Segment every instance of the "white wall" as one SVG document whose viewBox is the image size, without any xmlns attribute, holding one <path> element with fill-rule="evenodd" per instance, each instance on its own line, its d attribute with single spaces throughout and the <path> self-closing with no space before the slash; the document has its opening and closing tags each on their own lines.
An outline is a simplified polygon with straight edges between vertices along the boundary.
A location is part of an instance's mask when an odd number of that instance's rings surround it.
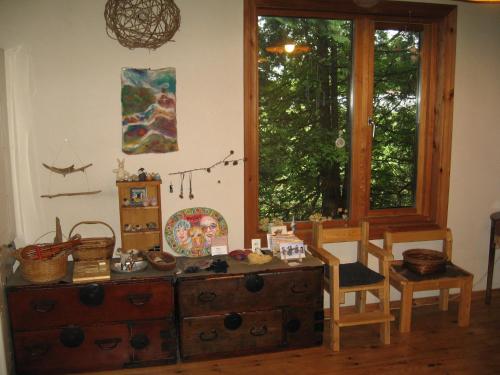
<svg viewBox="0 0 500 375">
<path fill-rule="evenodd" d="M 475 275 L 475 290 L 485 289 L 486 280 L 484 276 L 487 270 L 490 223 L 490 213 L 500 210 L 500 44 L 500 4 L 493 5 L 481 4 L 459 4 L 458 19 L 454 117 L 448 225 L 452 228 L 454 236 L 454 258 L 457 263 L 463 265 Z M 497 263 L 493 286 L 500 288 L 500 265 Z M 498 250 L 497 260 L 500 254 Z"/>
<path fill-rule="evenodd" d="M 9 1 L 0 0 L 0 46 L 6 50 L 6 58 L 11 119 L 16 148 L 14 156 L 16 176 L 18 238 L 28 243 L 53 228 L 56 215 L 61 218 L 64 233 L 68 233 L 74 224 L 83 220 L 102 220 L 110 224 L 119 235 L 119 217 L 115 177 L 111 170 L 116 167 L 116 157 L 124 157 L 126 169 L 135 173 L 139 167 L 159 172 L 163 178 L 162 197 L 164 223 L 173 212 L 188 207 L 201 206 L 214 208 L 224 216 L 229 226 L 230 247 L 241 247 L 243 239 L 243 166 L 216 168 L 210 175 L 204 172 L 193 174 L 193 200 L 179 198 L 179 177 L 171 179 L 166 174 L 175 171 L 207 166 L 223 158 L 232 149 L 237 157 L 243 157 L 243 1 L 215 0 L 206 1 L 180 0 L 176 2 L 181 9 L 181 26 L 173 41 L 154 51 L 141 49 L 129 50 L 107 36 L 103 16 L 105 0 L 31 0 Z M 177 99 L 179 152 L 128 156 L 121 152 L 121 131 L 120 74 L 123 67 L 148 68 L 175 67 L 177 71 Z M 51 174 L 40 163 L 62 166 L 94 163 L 88 170 L 88 186 L 83 174 L 63 176 Z M 102 189 L 102 193 L 92 196 L 68 197 L 50 199 L 40 198 L 40 194 L 88 190 Z M 174 183 L 176 194 L 167 193 L 170 180 Z"/>
<path fill-rule="evenodd" d="M 164 221 L 177 210 L 193 206 L 206 206 L 218 210 L 228 221 L 230 248 L 243 247 L 243 170 L 241 166 L 214 170 L 212 174 L 198 173 L 194 175 L 194 200 L 178 199 L 178 179 L 172 179 L 177 194 L 168 194 L 169 172 L 205 166 L 220 159 L 232 148 L 239 157 L 243 151 L 243 0 L 175 0 L 181 11 L 182 22 L 174 43 L 168 43 L 156 51 L 126 49 L 106 35 L 103 13 L 105 0 L 0 0 L 0 48 L 5 48 L 11 131 L 15 139 L 13 158 L 16 172 L 14 186 L 17 193 L 16 224 L 19 239 L 29 242 L 53 228 L 56 215 L 61 218 L 65 234 L 76 223 L 85 219 L 98 219 L 108 222 L 119 232 L 119 218 L 116 188 L 111 170 L 115 167 L 117 157 L 125 157 L 127 169 L 134 171 L 141 166 L 160 173 L 164 180 L 162 195 Z M 454 234 L 454 259 L 476 275 L 475 291 L 484 289 L 489 235 L 489 215 L 500 207 L 500 5 L 468 4 L 460 2 L 447 2 L 458 6 L 458 26 L 455 100 L 449 222 Z M 157 155 L 126 156 L 121 153 L 120 98 L 120 73 L 122 67 L 173 67 L 177 68 L 178 128 L 180 151 Z M 50 199 L 38 198 L 49 189 L 54 193 L 88 188 L 82 176 L 52 176 L 40 163 L 63 165 L 74 163 L 75 152 L 83 163 L 94 163 L 88 171 L 90 189 L 102 189 L 101 195 Z M 500 287 L 500 270 L 496 270 L 493 287 Z"/>
</svg>

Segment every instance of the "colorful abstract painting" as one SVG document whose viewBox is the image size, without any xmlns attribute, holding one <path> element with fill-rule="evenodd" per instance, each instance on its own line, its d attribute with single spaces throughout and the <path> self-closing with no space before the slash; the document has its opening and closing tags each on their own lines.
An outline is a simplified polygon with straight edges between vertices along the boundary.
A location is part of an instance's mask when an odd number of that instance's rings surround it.
<svg viewBox="0 0 500 375">
<path fill-rule="evenodd" d="M 122 70 L 122 89 L 121 93 L 122 109 L 122 130 L 123 136 L 122 151 L 127 154 L 164 153 L 178 150 L 176 114 L 176 79 L 175 68 L 167 68 L 154 70 L 148 69 L 136 69 L 128 68 Z"/>
</svg>

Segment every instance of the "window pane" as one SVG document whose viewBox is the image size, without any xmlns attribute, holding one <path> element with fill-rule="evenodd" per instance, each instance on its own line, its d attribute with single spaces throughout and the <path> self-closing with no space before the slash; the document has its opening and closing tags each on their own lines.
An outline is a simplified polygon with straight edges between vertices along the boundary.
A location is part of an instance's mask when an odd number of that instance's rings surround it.
<svg viewBox="0 0 500 375">
<path fill-rule="evenodd" d="M 374 85 L 373 114 L 373 120 L 375 124 L 375 133 L 372 143 L 371 184 L 370 205 L 371 209 L 415 207 L 416 191 L 419 109 L 419 70 L 420 33 L 415 31 L 391 30 L 376 30 L 375 37 Z"/>
<path fill-rule="evenodd" d="M 259 169 L 259 214 L 261 218 L 280 217 L 285 220 L 307 220 L 311 214 L 320 212 L 325 216 L 339 216 L 339 209 L 347 210 L 349 199 L 350 101 L 352 61 L 352 21 L 305 18 L 258 17 L 259 46 Z"/>
</svg>

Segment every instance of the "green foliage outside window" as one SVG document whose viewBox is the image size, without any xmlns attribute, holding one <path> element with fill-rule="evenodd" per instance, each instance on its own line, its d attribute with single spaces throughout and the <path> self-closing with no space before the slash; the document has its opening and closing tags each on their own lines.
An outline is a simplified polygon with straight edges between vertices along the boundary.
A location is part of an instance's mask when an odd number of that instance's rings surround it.
<svg viewBox="0 0 500 375">
<path fill-rule="evenodd" d="M 259 84 L 259 217 L 280 217 L 285 220 L 307 220 L 312 213 L 320 213 L 324 216 L 339 217 L 339 209 L 349 210 L 350 177 L 351 106 L 353 53 L 352 48 L 353 30 L 352 21 L 305 18 L 258 17 L 259 52 L 258 61 Z M 407 49 L 419 45 L 415 33 L 386 31 L 377 31 L 377 42 L 374 81 L 374 120 L 377 124 L 372 159 L 371 208 L 406 207 L 413 206 L 415 197 L 417 108 L 418 64 Z M 282 43 L 289 39 L 303 48 L 291 53 L 270 51 L 265 48 Z M 345 140 L 345 147 L 338 147 L 335 143 L 338 138 Z"/>
</svg>

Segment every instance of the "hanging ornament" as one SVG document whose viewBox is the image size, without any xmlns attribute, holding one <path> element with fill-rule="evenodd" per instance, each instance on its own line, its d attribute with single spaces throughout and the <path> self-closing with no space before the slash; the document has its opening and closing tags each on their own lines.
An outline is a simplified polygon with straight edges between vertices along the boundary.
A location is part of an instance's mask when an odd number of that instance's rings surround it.
<svg viewBox="0 0 500 375">
<path fill-rule="evenodd" d="M 342 148 L 344 147 L 346 143 L 344 138 L 342 136 L 342 130 L 340 130 L 338 134 L 338 138 L 336 139 L 335 144 L 337 148 Z"/>
<path fill-rule="evenodd" d="M 174 35 L 180 27 L 180 11 L 173 0 L 108 0 L 105 6 L 106 31 L 109 37 L 118 41 L 121 45 L 130 49 L 139 48 L 156 49 L 172 39 Z"/>
<path fill-rule="evenodd" d="M 184 198 L 183 193 L 183 187 L 184 177 L 185 177 L 184 173 L 182 173 L 180 178 L 181 180 L 180 191 L 179 198 L 183 199 Z"/>
<path fill-rule="evenodd" d="M 189 199 L 193 199 L 194 197 L 194 195 L 192 193 L 192 172 L 190 172 L 189 177 Z"/>
<path fill-rule="evenodd" d="M 228 154 L 223 159 L 218 161 L 207 167 L 188 169 L 175 172 L 169 173 L 170 176 L 175 175 L 180 175 L 181 180 L 180 193 L 179 197 L 182 199 L 183 197 L 183 183 L 185 175 L 189 173 L 189 193 L 188 197 L 193 200 L 194 196 L 192 192 L 192 173 L 200 171 L 211 173 L 215 167 L 223 165 L 224 166 L 237 166 L 242 164 L 247 161 L 246 157 L 234 159 L 230 156 L 234 155 L 234 151 L 230 150 Z M 173 192 L 173 187 L 170 183 L 170 192 Z M 218 179 L 216 183 L 221 184 L 221 179 Z"/>
<path fill-rule="evenodd" d="M 410 56 L 410 60 L 414 63 L 418 61 L 419 57 L 419 50 L 414 46 L 413 46 L 409 48 Z"/>
</svg>

